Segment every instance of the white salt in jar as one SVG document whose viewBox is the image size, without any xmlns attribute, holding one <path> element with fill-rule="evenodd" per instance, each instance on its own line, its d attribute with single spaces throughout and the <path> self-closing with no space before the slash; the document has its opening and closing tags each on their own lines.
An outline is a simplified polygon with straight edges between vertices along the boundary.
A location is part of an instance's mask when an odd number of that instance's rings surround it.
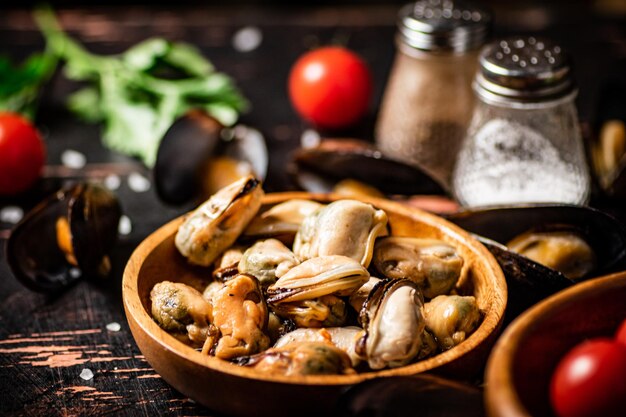
<svg viewBox="0 0 626 417">
<path fill-rule="evenodd" d="M 480 68 L 473 85 L 478 98 L 470 126 L 458 156 L 453 178 L 454 193 L 461 204 L 467 206 L 539 202 L 551 202 L 583 204 L 589 200 L 590 182 L 574 101 L 576 94 L 568 57 L 560 47 L 548 41 L 531 37 L 516 37 L 501 40 L 484 48 L 480 57 Z"/>
</svg>

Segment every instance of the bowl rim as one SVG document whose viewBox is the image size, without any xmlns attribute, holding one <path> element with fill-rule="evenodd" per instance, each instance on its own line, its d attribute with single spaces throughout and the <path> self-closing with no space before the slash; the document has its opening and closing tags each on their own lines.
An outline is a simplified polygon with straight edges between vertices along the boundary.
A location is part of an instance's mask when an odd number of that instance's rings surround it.
<svg viewBox="0 0 626 417">
<path fill-rule="evenodd" d="M 617 286 L 623 286 L 626 282 L 626 271 L 622 271 L 586 280 L 556 293 L 533 306 L 516 318 L 505 330 L 496 343 L 487 362 L 485 373 L 485 399 L 487 415 L 492 416 L 523 417 L 533 417 L 523 404 L 514 387 L 513 373 L 514 357 L 517 351 L 521 340 L 534 330 L 536 321 L 540 318 L 559 311 L 566 306 L 578 295 L 583 294 L 591 296 Z"/>
<path fill-rule="evenodd" d="M 479 327 L 462 343 L 447 351 L 438 354 L 430 358 L 400 367 L 347 375 L 318 375 L 288 376 L 264 374 L 211 356 L 205 355 L 168 334 L 157 325 L 142 305 L 138 290 L 138 277 L 144 261 L 152 251 L 175 232 L 188 213 L 184 214 L 160 227 L 141 242 L 129 259 L 123 274 L 122 287 L 122 297 L 128 321 L 134 320 L 139 328 L 163 349 L 192 362 L 196 365 L 210 370 L 244 378 L 267 382 L 297 385 L 352 385 L 374 378 L 392 376 L 408 376 L 427 371 L 459 359 L 479 346 L 499 329 L 502 323 L 507 302 L 507 287 L 504 275 L 495 258 L 482 244 L 461 228 L 436 215 L 386 199 L 372 198 L 357 198 L 329 193 L 287 192 L 267 193 L 263 199 L 263 205 L 275 204 L 291 199 L 307 199 L 316 201 L 331 202 L 340 199 L 354 199 L 372 204 L 377 208 L 390 207 L 398 214 L 438 228 L 445 227 L 447 235 L 461 242 L 467 242 L 466 247 L 480 257 L 492 278 L 491 284 L 494 289 L 494 297 Z"/>
</svg>

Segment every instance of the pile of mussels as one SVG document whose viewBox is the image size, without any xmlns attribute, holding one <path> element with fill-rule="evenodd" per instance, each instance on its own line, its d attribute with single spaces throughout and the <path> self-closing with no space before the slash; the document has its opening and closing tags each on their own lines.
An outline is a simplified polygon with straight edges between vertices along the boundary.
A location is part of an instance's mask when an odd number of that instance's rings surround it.
<svg viewBox="0 0 626 417">
<path fill-rule="evenodd" d="M 480 324 L 481 314 L 474 297 L 453 294 L 465 262 L 453 246 L 438 240 L 421 238 L 389 236 L 386 213 L 369 204 L 353 200 L 339 200 L 326 205 L 306 200 L 290 200 L 259 213 L 264 193 L 258 180 L 250 175 L 222 189 L 188 216 L 176 234 L 175 245 L 190 263 L 212 268 L 212 281 L 203 292 L 181 283 L 167 281 L 156 283 L 151 292 L 151 314 L 159 326 L 174 336 L 208 354 L 265 372 L 284 375 L 347 374 L 362 370 L 401 366 L 451 348 L 466 339 Z"/>
</svg>

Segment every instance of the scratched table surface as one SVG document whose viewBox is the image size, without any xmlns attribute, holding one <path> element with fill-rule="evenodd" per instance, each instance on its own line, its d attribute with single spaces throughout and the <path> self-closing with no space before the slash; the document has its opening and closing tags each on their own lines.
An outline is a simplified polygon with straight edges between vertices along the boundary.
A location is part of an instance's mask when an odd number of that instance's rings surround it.
<svg viewBox="0 0 626 417">
<path fill-rule="evenodd" d="M 99 144 L 99 127 L 82 124 L 64 110 L 63 98 L 77 86 L 57 74 L 45 89 L 37 123 L 45 135 L 48 151 L 44 177 L 35 190 L 17 198 L 0 200 L 0 209 L 5 209 L 0 229 L 0 415 L 216 415 L 171 388 L 148 364 L 135 344 L 127 324 L 121 300 L 121 274 L 131 252 L 148 234 L 169 220 L 189 210 L 192 206 L 168 207 L 160 203 L 151 184 L 151 173 L 138 162 L 107 150 Z M 371 137 L 371 124 L 393 59 L 396 6 L 284 9 L 184 7 L 176 9 L 138 7 L 80 8 L 58 10 L 63 27 L 95 53 L 116 53 L 151 35 L 195 43 L 219 69 L 232 75 L 254 107 L 241 121 L 262 131 L 270 150 L 270 167 L 265 187 L 269 192 L 294 189 L 285 170 L 290 152 L 298 146 L 302 135 L 310 127 L 298 119 L 289 105 L 285 85 L 290 66 L 303 51 L 318 45 L 339 42 L 359 52 L 371 67 L 376 88 L 370 116 L 350 134 L 365 138 Z M 13 278 L 4 258 L 4 246 L 15 217 L 14 206 L 26 210 L 62 184 L 82 178 L 100 181 L 107 177 L 121 180 L 114 187 L 133 228 L 121 237 L 112 257 L 114 271 L 107 281 L 95 282 L 86 280 L 53 297 L 28 291 Z M 594 122 L 598 93 L 610 74 L 625 74 L 614 69 L 626 59 L 626 20 L 579 8 L 547 9 L 535 6 L 510 10 L 496 8 L 496 33 L 540 33 L 557 39 L 573 52 L 580 89 L 579 106 L 582 121 Z M 20 58 L 43 46 L 43 40 L 35 28 L 28 10 L 12 10 L 0 13 L 0 51 Z M 245 52 L 233 45 L 234 36 L 245 27 L 262 36 L 259 46 Z M 62 155 L 69 148 L 86 155 L 87 165 L 77 170 L 62 165 Z"/>
</svg>

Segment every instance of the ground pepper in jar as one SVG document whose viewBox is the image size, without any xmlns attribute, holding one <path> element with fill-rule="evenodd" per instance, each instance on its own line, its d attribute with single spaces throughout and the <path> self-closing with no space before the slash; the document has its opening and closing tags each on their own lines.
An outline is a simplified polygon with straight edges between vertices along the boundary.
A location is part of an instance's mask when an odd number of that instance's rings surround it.
<svg viewBox="0 0 626 417">
<path fill-rule="evenodd" d="M 404 7 L 399 14 L 397 45 L 398 49 L 382 102 L 375 133 L 377 144 L 386 154 L 416 165 L 425 170 L 444 185 L 448 185 L 456 156 L 471 117 L 474 100 L 471 84 L 477 68 L 478 52 L 488 37 L 491 19 L 488 12 L 470 3 L 459 1 L 422 0 Z"/>
</svg>

